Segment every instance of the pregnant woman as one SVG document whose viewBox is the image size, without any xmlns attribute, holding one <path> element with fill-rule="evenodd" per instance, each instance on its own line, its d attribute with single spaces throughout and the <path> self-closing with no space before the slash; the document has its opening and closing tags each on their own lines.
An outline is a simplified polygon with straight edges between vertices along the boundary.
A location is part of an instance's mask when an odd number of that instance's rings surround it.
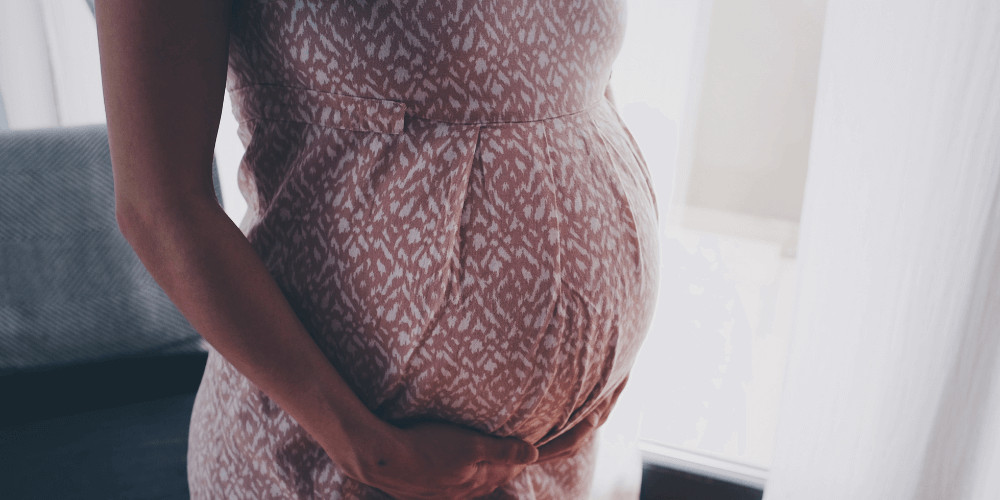
<svg viewBox="0 0 1000 500">
<path fill-rule="evenodd" d="M 97 0 L 97 14 L 102 70 L 120 228 L 153 276 L 210 346 L 207 365 L 190 420 L 188 477 L 192 498 L 587 498 L 593 471 L 596 427 L 603 422 L 623 387 L 652 317 L 657 283 L 656 201 L 642 155 L 618 115 L 607 83 L 624 31 L 624 0 L 273 0 Z M 231 222 L 214 198 L 210 168 L 225 91 L 230 95 L 245 149 L 237 180 L 249 208 L 239 227 Z"/>
</svg>

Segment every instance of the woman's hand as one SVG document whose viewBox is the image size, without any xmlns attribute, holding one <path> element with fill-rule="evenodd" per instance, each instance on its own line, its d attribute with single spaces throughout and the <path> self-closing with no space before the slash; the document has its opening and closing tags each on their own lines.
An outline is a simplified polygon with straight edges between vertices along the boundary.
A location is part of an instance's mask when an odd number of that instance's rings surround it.
<svg viewBox="0 0 1000 500">
<path fill-rule="evenodd" d="M 568 456 L 578 452 L 580 448 L 588 439 L 595 430 L 605 423 L 611 411 L 615 405 L 628 380 L 628 376 L 621 382 L 608 402 L 591 413 L 580 422 L 560 436 L 547 443 L 539 448 L 539 457 L 535 463 L 539 463 Z"/>
<path fill-rule="evenodd" d="M 538 452 L 534 446 L 515 438 L 498 438 L 454 424 L 435 422 L 420 422 L 400 428 L 394 440 L 398 443 L 395 452 L 380 459 L 370 460 L 365 463 L 357 479 L 396 497 L 401 500 L 432 498 L 466 499 L 488 494 L 517 475 L 537 458 Z"/>
</svg>

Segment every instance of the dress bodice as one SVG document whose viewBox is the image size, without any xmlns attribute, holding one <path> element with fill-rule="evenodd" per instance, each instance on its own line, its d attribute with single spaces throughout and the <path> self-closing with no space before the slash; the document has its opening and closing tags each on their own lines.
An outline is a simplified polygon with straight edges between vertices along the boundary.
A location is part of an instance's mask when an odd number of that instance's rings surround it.
<svg viewBox="0 0 1000 500">
<path fill-rule="evenodd" d="M 558 0 L 478 1 L 475 9 L 469 9 L 466 1 L 391 0 L 371 1 L 286 2 L 261 0 L 237 0 L 247 3 L 236 10 L 231 29 L 229 90 L 252 85 L 273 85 L 402 102 L 413 115 L 452 123 L 526 121 L 549 118 L 580 111 L 601 99 L 624 34 L 624 0 Z"/>
</svg>

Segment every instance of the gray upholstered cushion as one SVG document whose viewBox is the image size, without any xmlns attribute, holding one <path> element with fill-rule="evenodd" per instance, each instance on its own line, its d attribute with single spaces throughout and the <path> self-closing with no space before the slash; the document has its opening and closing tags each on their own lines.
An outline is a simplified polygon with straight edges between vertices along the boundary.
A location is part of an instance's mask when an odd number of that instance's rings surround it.
<svg viewBox="0 0 1000 500">
<path fill-rule="evenodd" d="M 0 131 L 0 374 L 133 355 L 152 355 L 205 350 L 205 344 L 152 279 L 118 229 L 114 213 L 113 183 L 106 126 L 102 124 L 51 129 Z"/>
</svg>

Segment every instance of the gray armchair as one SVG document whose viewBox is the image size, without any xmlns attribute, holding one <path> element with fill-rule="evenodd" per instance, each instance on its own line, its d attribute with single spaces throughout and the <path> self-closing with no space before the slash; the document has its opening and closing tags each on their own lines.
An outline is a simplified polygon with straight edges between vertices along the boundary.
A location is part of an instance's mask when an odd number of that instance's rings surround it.
<svg viewBox="0 0 1000 500">
<path fill-rule="evenodd" d="M 0 131 L 0 402 L 0 480 L 5 498 L 187 498 L 185 455 L 190 412 L 207 356 L 205 341 L 187 323 L 142 265 L 120 233 L 115 219 L 112 172 L 105 124 L 51 129 Z M 218 175 L 213 161 L 213 171 L 219 199 Z"/>
</svg>

